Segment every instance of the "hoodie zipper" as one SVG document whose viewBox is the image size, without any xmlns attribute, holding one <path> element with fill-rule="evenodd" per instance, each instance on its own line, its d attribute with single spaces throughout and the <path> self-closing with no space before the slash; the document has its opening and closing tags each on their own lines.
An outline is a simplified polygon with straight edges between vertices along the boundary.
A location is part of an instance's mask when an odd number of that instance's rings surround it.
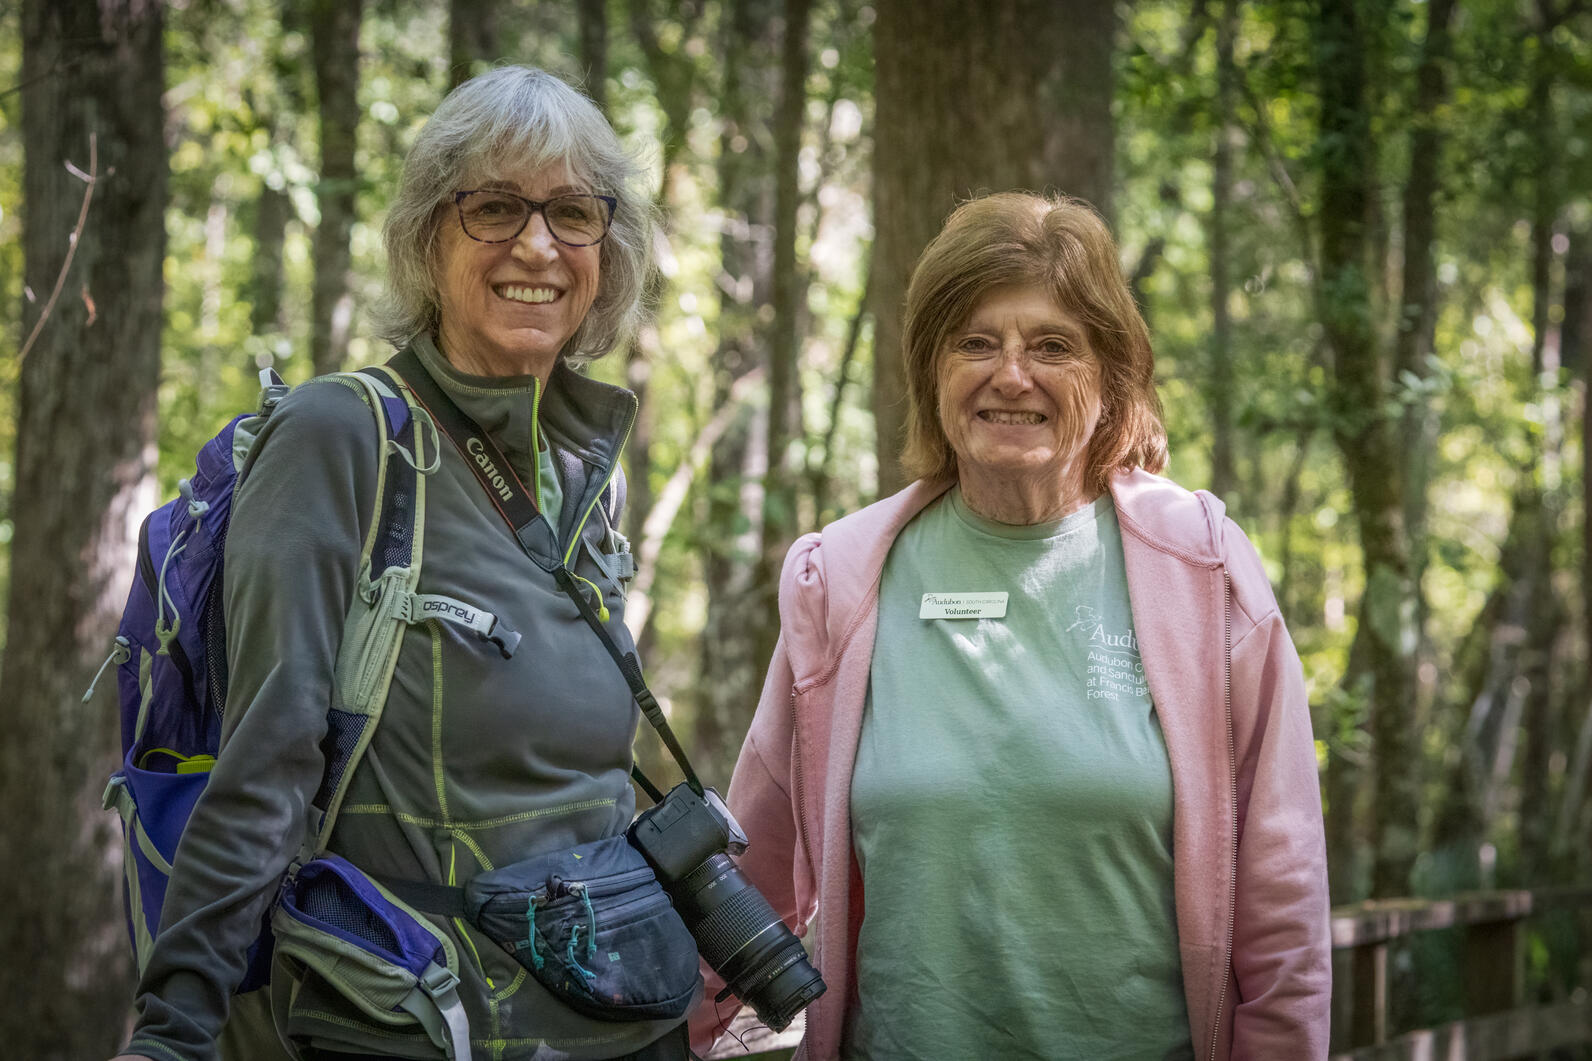
<svg viewBox="0 0 1592 1061">
<path fill-rule="evenodd" d="M 796 730 L 796 694 L 794 689 L 790 695 L 790 711 L 792 722 L 792 767 L 794 775 L 793 789 L 796 799 L 798 836 L 802 845 L 804 856 L 811 858 L 810 830 L 807 821 L 804 772 L 801 762 L 801 744 L 799 734 Z"/>
<path fill-rule="evenodd" d="M 1221 1018 L 1231 975 L 1233 939 L 1236 916 L 1236 877 L 1238 872 L 1236 750 L 1234 744 L 1231 677 L 1232 664 L 1231 585 L 1230 573 L 1223 567 L 1224 593 L 1224 685 L 1225 721 L 1228 745 L 1229 767 L 1229 806 L 1232 837 L 1230 848 L 1230 872 L 1228 896 L 1228 913 L 1222 967 L 1222 974 L 1213 1023 L 1210 1057 L 1212 1061 L 1216 1058 Z"/>
</svg>

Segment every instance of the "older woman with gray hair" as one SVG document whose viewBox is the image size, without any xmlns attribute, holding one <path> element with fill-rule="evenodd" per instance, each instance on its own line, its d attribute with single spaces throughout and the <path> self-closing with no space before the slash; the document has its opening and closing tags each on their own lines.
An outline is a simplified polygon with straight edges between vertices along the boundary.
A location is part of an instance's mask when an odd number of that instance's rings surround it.
<svg viewBox="0 0 1592 1061">
<path fill-rule="evenodd" d="M 636 809 L 629 778 L 638 713 L 625 679 L 582 613 L 590 609 L 624 651 L 633 651 L 620 619 L 630 562 L 616 526 L 624 490 L 618 461 L 638 408 L 633 394 L 583 376 L 575 366 L 610 351 L 636 324 L 647 267 L 652 208 L 637 167 L 594 104 L 558 79 L 536 69 L 501 67 L 463 84 L 445 99 L 416 138 L 385 226 L 387 289 L 376 330 L 401 351 L 388 366 L 419 398 L 414 421 L 436 440 L 422 465 L 424 561 L 413 600 L 459 602 L 517 636 L 489 638 L 458 615 L 408 616 L 375 735 L 354 769 L 326 849 L 363 875 L 382 910 L 402 909 L 439 941 L 469 1032 L 441 1041 L 404 1012 L 348 996 L 335 968 L 277 962 L 271 990 L 239 994 L 251 946 L 296 859 L 332 754 L 328 715 L 342 704 L 339 657 L 384 468 L 364 389 L 316 382 L 290 391 L 265 422 L 236 493 L 223 570 L 228 680 L 221 751 L 178 849 L 160 925 L 137 991 L 137 1026 L 123 1056 L 197 1061 L 272 1058 L 678 1059 L 686 1056 L 683 1013 L 700 991 L 694 948 L 671 958 L 688 971 L 676 1016 L 602 1013 L 600 1000 L 578 1007 L 539 971 L 556 962 L 533 919 L 522 941 L 493 935 L 446 897 L 475 879 L 541 853 L 580 852 L 624 834 Z M 495 458 L 493 474 L 529 497 L 535 520 L 514 528 L 479 479 L 482 447 Z M 595 896 L 572 890 L 578 932 L 569 940 L 569 966 L 586 975 L 607 959 L 578 934 Z M 519 901 L 518 917 L 548 917 L 541 893 Z M 448 415 L 475 430 L 466 443 L 448 428 Z M 360 926 L 334 925 L 328 937 L 355 939 Z"/>
</svg>

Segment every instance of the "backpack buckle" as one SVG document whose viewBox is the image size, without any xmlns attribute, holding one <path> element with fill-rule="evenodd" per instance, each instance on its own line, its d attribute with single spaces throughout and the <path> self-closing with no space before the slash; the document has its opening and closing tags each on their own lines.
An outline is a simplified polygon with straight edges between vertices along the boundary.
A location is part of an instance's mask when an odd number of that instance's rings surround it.
<svg viewBox="0 0 1592 1061">
<path fill-rule="evenodd" d="M 259 373 L 261 388 L 259 411 L 261 415 L 268 414 L 291 389 L 273 368 L 263 368 Z"/>
</svg>

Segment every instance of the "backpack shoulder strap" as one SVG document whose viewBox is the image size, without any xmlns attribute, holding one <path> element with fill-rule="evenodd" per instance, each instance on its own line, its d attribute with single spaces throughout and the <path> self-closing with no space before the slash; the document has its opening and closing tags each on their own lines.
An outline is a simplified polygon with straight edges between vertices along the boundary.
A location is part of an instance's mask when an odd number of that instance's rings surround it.
<svg viewBox="0 0 1592 1061">
<path fill-rule="evenodd" d="M 339 702 L 328 714 L 327 765 L 309 815 L 301 861 L 314 856 L 325 848 L 353 772 L 369 745 L 386 701 L 408 615 L 408 603 L 418 584 L 423 550 L 426 477 L 441 463 L 436 431 L 424 409 L 419 407 L 403 381 L 377 367 L 328 377 L 361 391 L 372 410 L 377 429 L 378 481 L 374 512 L 362 547 L 358 579 L 335 669 Z"/>
</svg>

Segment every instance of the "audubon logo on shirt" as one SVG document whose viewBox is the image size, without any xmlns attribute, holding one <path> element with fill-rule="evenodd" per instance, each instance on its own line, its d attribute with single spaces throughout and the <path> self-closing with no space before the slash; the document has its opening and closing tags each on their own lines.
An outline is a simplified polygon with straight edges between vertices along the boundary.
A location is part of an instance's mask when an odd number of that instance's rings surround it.
<svg viewBox="0 0 1592 1061">
<path fill-rule="evenodd" d="M 1149 696 L 1137 640 L 1131 625 L 1124 630 L 1109 629 L 1105 621 L 1090 606 L 1078 605 L 1075 609 L 1075 618 L 1065 631 L 1080 640 L 1087 653 L 1086 695 L 1088 700 L 1119 702 L 1125 697 L 1144 699 Z"/>
</svg>

